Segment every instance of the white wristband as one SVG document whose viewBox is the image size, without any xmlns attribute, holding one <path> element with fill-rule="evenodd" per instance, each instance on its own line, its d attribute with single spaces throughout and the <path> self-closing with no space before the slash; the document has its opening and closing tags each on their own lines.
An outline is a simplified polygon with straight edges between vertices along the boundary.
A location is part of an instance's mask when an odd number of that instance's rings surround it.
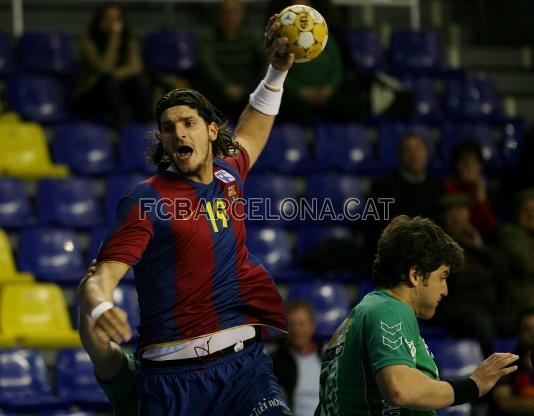
<svg viewBox="0 0 534 416">
<path fill-rule="evenodd" d="M 255 90 L 250 96 L 249 101 L 250 105 L 255 109 L 260 112 L 267 115 L 277 115 L 279 111 L 280 106 L 283 93 L 283 84 L 287 75 L 287 71 L 279 71 L 270 65 L 265 78 L 261 81 Z"/>
<path fill-rule="evenodd" d="M 94 321 L 98 320 L 102 314 L 111 309 L 114 307 L 114 304 L 108 301 L 104 301 L 96 306 L 90 313 L 90 318 Z"/>
</svg>

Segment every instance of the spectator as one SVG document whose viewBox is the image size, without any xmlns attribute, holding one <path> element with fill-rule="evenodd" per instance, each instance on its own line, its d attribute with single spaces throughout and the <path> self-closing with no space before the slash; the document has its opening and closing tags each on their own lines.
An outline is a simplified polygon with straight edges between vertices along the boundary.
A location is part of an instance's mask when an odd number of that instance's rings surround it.
<svg viewBox="0 0 534 416">
<path fill-rule="evenodd" d="M 519 323 L 519 330 L 517 336 L 517 340 L 518 344 L 516 353 L 520 356 L 518 363 L 518 370 L 503 380 L 496 387 L 493 393 L 493 404 L 492 415 L 500 416 L 530 415 L 534 414 L 534 373 L 531 360 L 530 355 L 534 347 L 534 309 L 527 309 L 520 314 Z"/>
<path fill-rule="evenodd" d="M 277 345 L 277 349 L 272 353 L 273 365 L 273 371 L 285 393 L 295 416 L 312 416 L 319 401 L 319 384 L 321 361 L 318 344 L 314 340 L 315 329 L 314 312 L 312 307 L 308 302 L 300 300 L 292 300 L 287 307 L 287 314 L 289 337 Z"/>
<path fill-rule="evenodd" d="M 264 54 L 257 36 L 244 28 L 245 14 L 245 7 L 241 0 L 222 0 L 218 10 L 218 22 L 215 30 L 201 41 L 199 59 L 199 65 L 203 81 L 201 87 L 212 94 L 214 104 L 228 114 L 230 118 L 235 120 L 248 101 L 248 92 L 256 86 L 266 65 Z"/>
<path fill-rule="evenodd" d="M 149 89 L 142 75 L 143 69 L 139 46 L 132 36 L 126 21 L 123 8 L 115 3 L 105 3 L 98 7 L 92 19 L 88 34 L 81 42 L 81 76 L 74 94 L 73 99 L 75 108 L 85 116 L 98 119 L 118 126 L 132 118 L 137 121 L 146 121 L 151 119 L 152 114 L 151 109 L 152 103 Z"/>
<path fill-rule="evenodd" d="M 493 237 L 497 230 L 498 224 L 497 218 L 489 201 L 485 179 L 483 176 L 483 170 L 484 160 L 479 145 L 470 140 L 464 140 L 453 150 L 452 157 L 452 162 L 453 176 L 445 181 L 445 189 L 448 194 L 462 194 L 469 197 L 471 204 L 470 210 L 472 223 L 486 238 Z"/>
<path fill-rule="evenodd" d="M 470 198 L 465 195 L 449 195 L 442 199 L 443 213 L 441 218 L 444 231 L 459 243 L 464 250 L 465 260 L 464 269 L 454 274 L 448 279 L 449 289 L 449 294 L 442 302 L 436 316 L 436 321 L 444 326 L 451 335 L 466 337 L 473 337 L 477 339 L 485 356 L 489 356 L 493 351 L 495 341 L 498 335 L 504 334 L 512 325 L 514 315 L 501 305 L 498 298 L 499 285 L 509 280 L 508 266 L 505 258 L 499 251 L 485 243 L 480 233 L 472 223 L 470 219 Z"/>
<path fill-rule="evenodd" d="M 399 164 L 397 169 L 376 180 L 372 185 L 370 195 L 375 201 L 379 198 L 393 198 L 394 202 L 389 207 L 389 218 L 380 218 L 380 221 L 370 221 L 367 225 L 368 234 L 366 250 L 370 256 L 374 250 L 379 235 L 389 219 L 401 214 L 405 214 L 411 217 L 420 216 L 437 220 L 439 209 L 438 202 L 444 192 L 442 185 L 436 176 L 428 171 L 429 153 L 426 140 L 414 134 L 409 134 L 400 141 L 398 151 Z"/>
<path fill-rule="evenodd" d="M 508 200 L 515 194 L 520 191 L 530 188 L 534 188 L 534 165 L 532 162 L 534 159 L 534 126 L 531 126 L 526 132 L 520 147 L 519 160 L 517 169 L 510 172 L 503 172 L 509 176 L 505 179 L 503 190 L 503 199 Z"/>
<path fill-rule="evenodd" d="M 504 226 L 498 235 L 498 240 L 501 248 L 505 254 L 509 257 L 513 274 L 513 278 L 505 288 L 505 292 L 510 301 L 523 307 L 530 306 L 534 306 L 534 187 L 520 192 L 515 197 L 515 203 L 516 207 L 515 218 L 515 222 Z"/>
</svg>

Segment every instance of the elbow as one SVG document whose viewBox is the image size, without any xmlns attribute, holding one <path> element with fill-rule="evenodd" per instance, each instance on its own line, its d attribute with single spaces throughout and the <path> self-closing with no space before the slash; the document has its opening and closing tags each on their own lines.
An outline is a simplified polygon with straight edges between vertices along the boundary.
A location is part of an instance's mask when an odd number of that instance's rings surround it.
<svg viewBox="0 0 534 416">
<path fill-rule="evenodd" d="M 385 395 L 384 400 L 389 404 L 393 406 L 400 407 L 406 407 L 410 402 L 408 396 L 401 386 L 391 386 Z"/>
</svg>

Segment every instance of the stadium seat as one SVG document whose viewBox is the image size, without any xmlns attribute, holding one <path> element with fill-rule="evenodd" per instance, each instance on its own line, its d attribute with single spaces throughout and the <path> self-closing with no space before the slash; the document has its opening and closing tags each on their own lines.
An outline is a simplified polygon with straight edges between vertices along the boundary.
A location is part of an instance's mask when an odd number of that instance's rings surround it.
<svg viewBox="0 0 534 416">
<path fill-rule="evenodd" d="M 195 33 L 186 29 L 181 31 L 165 31 L 150 33 L 145 37 L 144 60 L 147 70 L 152 73 L 166 73 L 181 74 L 193 72 L 197 64 L 197 41 Z"/>
<path fill-rule="evenodd" d="M 353 219 L 357 219 L 364 205 L 364 192 L 362 182 L 360 179 L 350 175 L 320 174 L 313 174 L 308 177 L 307 193 L 306 200 L 311 204 L 316 202 L 317 206 L 314 210 L 318 220 L 323 221 L 344 221 Z M 316 220 L 308 216 L 305 220 Z"/>
<path fill-rule="evenodd" d="M 431 74 L 438 73 L 444 69 L 445 63 L 439 39 L 436 33 L 428 31 L 396 30 L 392 32 L 389 46 L 390 62 L 393 71 L 401 73 L 408 71 Z"/>
<path fill-rule="evenodd" d="M 13 44 L 11 36 L 7 32 L 0 31 L 0 77 L 4 77 L 12 72 L 13 66 Z"/>
<path fill-rule="evenodd" d="M 71 37 L 65 34 L 56 32 L 25 32 L 20 38 L 18 42 L 18 57 L 19 69 L 24 72 L 30 72 L 34 73 L 38 72 L 62 74 L 72 74 L 77 68 L 77 63 L 76 52 Z"/>
<path fill-rule="evenodd" d="M 304 283 L 296 283 L 288 287 L 288 299 L 302 299 L 310 302 L 314 309 L 316 324 L 316 334 L 319 339 L 324 340 L 328 339 L 350 311 L 351 305 L 347 295 L 347 292 L 344 286 L 337 284 L 328 284 L 313 282 L 308 282 Z"/>
<path fill-rule="evenodd" d="M 413 91 L 414 95 L 415 116 L 416 120 L 432 122 L 438 122 L 443 120 L 443 112 L 440 105 L 440 101 L 433 81 L 431 78 L 424 76 L 418 77 L 411 77 L 403 80 L 403 84 L 408 88 Z"/>
<path fill-rule="evenodd" d="M 354 124 L 328 123 L 319 123 L 316 129 L 315 146 L 315 154 L 319 164 L 320 168 L 327 170 L 333 169 L 345 172 L 364 173 L 372 173 L 375 168 L 375 158 L 366 129 L 360 125 Z"/>
<path fill-rule="evenodd" d="M 24 179 L 37 179 L 45 177 L 63 177 L 68 176 L 69 172 L 67 166 L 53 164 L 50 159 L 47 141 L 43 128 L 35 123 L 7 123 L 5 124 L 0 124 L 0 171 L 6 175 L 18 177 Z"/>
<path fill-rule="evenodd" d="M 14 178 L 4 177 L 0 177 L 0 227 L 9 228 L 16 228 L 33 223 L 33 215 L 29 197 L 24 181 Z"/>
<path fill-rule="evenodd" d="M 470 403 L 466 403 L 464 404 L 455 406 L 443 409 L 439 409 L 436 413 L 440 416 L 472 416 L 473 414 L 473 408 L 471 404 Z"/>
<path fill-rule="evenodd" d="M 11 111 L 7 111 L 0 114 L 0 124 L 17 124 L 21 122 L 20 115 L 15 112 Z"/>
<path fill-rule="evenodd" d="M 97 124 L 82 122 L 76 123 L 67 123 L 57 125 L 53 142 L 52 152 L 55 161 L 69 166 L 73 172 L 80 174 L 106 174 L 115 169 L 115 159 L 113 149 L 113 138 L 111 132 L 108 128 Z"/>
<path fill-rule="evenodd" d="M 33 284 L 21 283 L 13 283 L 3 286 L 0 292 L 0 326 L 3 335 L 15 338 L 21 346 L 32 348 L 58 348 L 77 347 L 81 345 L 78 333 L 72 329 L 70 318 L 64 296 L 60 287 L 51 283 L 37 283 Z"/>
<path fill-rule="evenodd" d="M 429 152 L 429 169 L 433 170 L 440 167 L 440 163 L 437 157 L 431 131 L 427 126 L 420 124 L 407 124 L 392 122 L 394 123 L 384 123 L 380 126 L 378 142 L 378 150 L 380 162 L 380 166 L 383 171 L 388 171 L 398 167 L 398 157 L 400 141 L 409 134 L 414 134 L 422 138 L 426 141 Z"/>
<path fill-rule="evenodd" d="M 143 180 L 143 176 L 131 175 L 117 175 L 108 177 L 105 195 L 105 204 L 107 220 L 111 223 L 115 220 L 118 205 L 121 199 L 139 182 Z"/>
<path fill-rule="evenodd" d="M 519 165 L 520 151 L 525 133 L 526 125 L 525 121 L 522 119 L 514 119 L 506 122 L 503 126 L 503 135 L 502 151 L 505 167 L 508 169 L 514 169 Z"/>
<path fill-rule="evenodd" d="M 84 411 L 72 411 L 61 410 L 57 411 L 51 411 L 43 412 L 39 413 L 39 416 L 97 416 L 97 414 L 92 412 Z"/>
<path fill-rule="evenodd" d="M 312 225 L 302 226 L 298 232 L 298 241 L 297 248 L 299 257 L 301 257 L 307 252 L 315 248 L 321 244 L 324 243 L 330 239 L 336 239 L 350 241 L 353 237 L 350 228 L 339 226 L 327 226 L 314 224 Z"/>
<path fill-rule="evenodd" d="M 275 227 L 257 227 L 249 226 L 247 230 L 247 237 L 246 244 L 250 254 L 258 259 L 265 267 L 268 271 L 273 273 L 287 269 L 292 265 L 292 250 L 286 229 Z"/>
<path fill-rule="evenodd" d="M 453 150 L 458 144 L 467 139 L 474 141 L 480 146 L 483 158 L 489 169 L 499 169 L 502 165 L 502 161 L 500 153 L 497 146 L 497 138 L 493 129 L 489 125 L 483 124 L 460 124 L 446 123 L 443 128 L 443 134 L 441 147 L 443 163 L 449 167 Z"/>
<path fill-rule="evenodd" d="M 274 126 L 266 146 L 253 168 L 253 173 L 263 172 L 270 170 L 281 173 L 292 174 L 300 174 L 308 172 L 312 167 L 312 162 L 310 158 L 304 130 L 299 125 L 288 123 L 281 123 Z"/>
<path fill-rule="evenodd" d="M 8 236 L 4 230 L 0 228 L 0 285 L 5 283 L 28 282 L 34 282 L 34 276 L 30 273 L 21 273 L 16 268 L 11 245 Z"/>
<path fill-rule="evenodd" d="M 127 172 L 138 172 L 148 174 L 155 174 L 155 167 L 146 161 L 146 152 L 151 143 L 152 139 L 157 128 L 155 125 L 147 124 L 134 123 L 125 125 L 121 130 L 120 145 L 120 159 L 122 169 Z"/>
<path fill-rule="evenodd" d="M 89 227 L 97 225 L 102 222 L 102 217 L 100 208 L 97 197 L 96 187 L 90 179 L 74 177 L 59 179 L 44 179 L 39 182 L 37 194 L 37 203 L 40 219 L 42 224 L 50 224 L 59 225 L 67 227 Z"/>
<path fill-rule="evenodd" d="M 494 82 L 490 79 L 474 76 L 467 76 L 465 77 L 452 77 L 447 83 L 446 93 L 447 111 L 449 117 L 459 119 L 467 118 L 470 119 L 480 119 L 499 120 L 503 117 L 500 102 L 500 97 Z"/>
<path fill-rule="evenodd" d="M 444 339 L 433 339 L 427 341 L 429 349 L 434 355 L 436 364 L 440 371 L 440 377 L 443 379 L 449 379 L 453 380 L 468 377 L 477 367 L 483 360 L 483 355 L 480 346 L 477 341 L 468 339 L 442 340 Z"/>
<path fill-rule="evenodd" d="M 82 257 L 80 245 L 74 232 L 68 229 L 42 226 L 23 230 L 20 236 L 17 259 L 20 270 L 30 272 L 34 274 L 38 280 L 56 282 L 63 285 L 77 285 L 85 271 L 85 261 Z"/>
<path fill-rule="evenodd" d="M 93 366 L 87 353 L 82 349 L 63 349 L 58 352 L 57 358 L 56 375 L 57 392 L 59 396 L 63 401 L 77 404 L 83 408 L 95 409 L 109 409 L 109 403 L 105 394 L 98 384 L 94 372 Z"/>
<path fill-rule="evenodd" d="M 17 414 L 40 411 L 47 409 L 55 409 L 63 407 L 64 403 L 52 395 L 52 391 L 48 380 L 48 376 L 44 359 L 41 353 L 35 351 L 23 349 L 17 349 L 13 350 L 0 350 L 0 409 L 17 412 Z"/>
<path fill-rule="evenodd" d="M 382 48 L 379 36 L 376 30 L 368 29 L 352 29 L 347 32 L 347 40 L 352 53 L 352 56 L 362 69 L 369 71 L 374 71 L 384 69 L 384 60 Z"/>
<path fill-rule="evenodd" d="M 298 220 L 298 193 L 294 183 L 290 177 L 279 175 L 254 175 L 248 179 L 244 186 L 244 197 L 248 200 L 247 210 L 250 215 L 248 217 L 249 222 L 259 222 L 272 221 L 276 219 L 283 221 L 284 225 L 288 225 Z M 289 199 L 295 202 L 288 202 Z"/>
<path fill-rule="evenodd" d="M 7 81 L 7 94 L 8 102 L 12 108 L 24 118 L 33 121 L 41 123 L 55 123 L 67 119 L 66 106 L 66 102 L 63 89 L 59 81 L 55 78 L 51 76 L 39 75 L 24 75 L 21 74 L 10 76 Z"/>
</svg>

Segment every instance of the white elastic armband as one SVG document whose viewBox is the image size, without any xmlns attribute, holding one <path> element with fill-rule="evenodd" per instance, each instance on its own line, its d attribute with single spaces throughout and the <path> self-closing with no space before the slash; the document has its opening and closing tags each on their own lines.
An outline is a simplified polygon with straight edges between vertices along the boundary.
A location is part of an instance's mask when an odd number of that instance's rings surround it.
<svg viewBox="0 0 534 416">
<path fill-rule="evenodd" d="M 252 107 L 263 114 L 270 115 L 277 115 L 279 111 L 280 106 L 283 93 L 283 84 L 287 75 L 287 71 L 280 71 L 269 65 L 267 73 L 264 79 L 259 84 L 255 91 L 250 96 L 249 102 Z"/>
<path fill-rule="evenodd" d="M 114 307 L 114 304 L 108 301 L 104 301 L 96 306 L 90 313 L 90 318 L 94 321 L 98 320 L 102 314 L 111 309 Z"/>
</svg>

